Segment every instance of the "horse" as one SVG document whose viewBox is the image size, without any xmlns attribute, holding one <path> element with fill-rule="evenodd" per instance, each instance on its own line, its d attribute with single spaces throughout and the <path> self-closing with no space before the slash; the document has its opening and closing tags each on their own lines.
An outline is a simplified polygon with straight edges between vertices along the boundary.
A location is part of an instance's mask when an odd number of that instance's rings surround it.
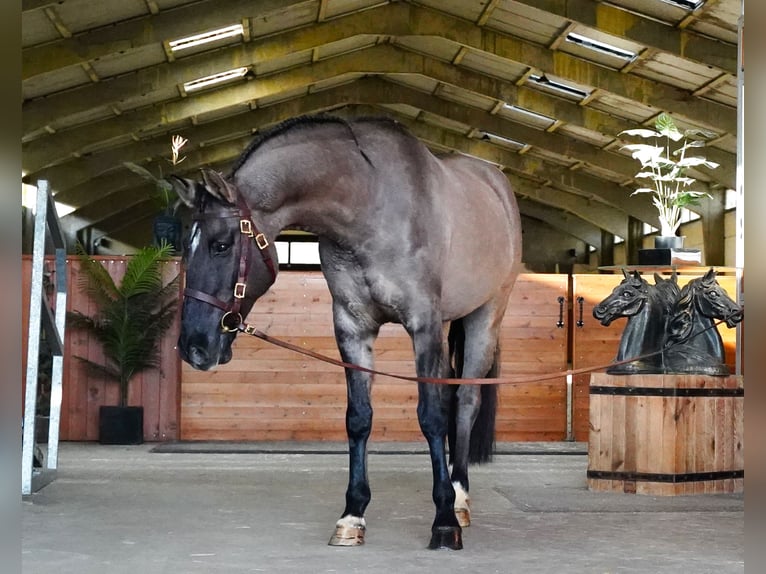
<svg viewBox="0 0 766 574">
<path fill-rule="evenodd" d="M 735 327 L 743 318 L 743 308 L 731 299 L 717 281 L 715 270 L 711 268 L 702 276 L 694 279 L 683 287 L 668 323 L 666 342 L 667 352 L 667 367 L 669 372 L 718 376 L 725 376 L 731 373 L 725 363 L 725 351 L 722 338 L 715 326 L 714 320 L 723 320 L 729 329 Z"/>
<path fill-rule="evenodd" d="M 497 374 L 499 328 L 520 267 L 521 223 L 515 196 L 506 175 L 488 162 L 457 154 L 437 156 L 400 124 L 388 118 L 345 119 L 327 116 L 303 116 L 282 123 L 256 136 L 226 175 L 203 167 L 201 181 L 173 176 L 174 189 L 193 212 L 186 259 L 186 281 L 178 346 L 182 359 L 196 369 L 207 370 L 231 360 L 231 345 L 243 320 L 256 301 L 276 281 L 278 269 L 274 240 L 283 229 L 301 229 L 317 235 L 321 267 L 331 293 L 335 339 L 343 361 L 371 369 L 374 365 L 373 344 L 383 323 L 401 323 L 413 342 L 417 378 L 485 378 Z M 435 513 L 428 548 L 462 549 L 462 528 L 470 524 L 468 464 L 490 461 L 493 447 L 496 386 L 489 384 L 447 384 L 418 380 L 417 416 L 431 456 Z M 367 444 L 372 425 L 371 373 L 346 367 L 349 474 L 345 505 L 328 544 L 336 546 L 356 546 L 364 543 L 365 511 L 371 499 L 367 473 Z M 445 440 L 450 435 L 449 464 Z"/>
<path fill-rule="evenodd" d="M 623 268 L 623 279 L 613 292 L 593 309 L 593 315 L 603 326 L 609 326 L 613 320 L 619 317 L 627 317 L 628 321 L 623 331 L 615 361 L 618 364 L 608 367 L 606 372 L 610 374 L 665 373 L 663 350 L 668 319 L 674 304 L 680 292 L 675 272 L 669 279 L 663 280 L 658 274 L 654 274 L 655 285 L 651 285 L 636 271 L 629 273 Z M 621 363 L 633 357 L 642 357 L 634 361 Z"/>
</svg>

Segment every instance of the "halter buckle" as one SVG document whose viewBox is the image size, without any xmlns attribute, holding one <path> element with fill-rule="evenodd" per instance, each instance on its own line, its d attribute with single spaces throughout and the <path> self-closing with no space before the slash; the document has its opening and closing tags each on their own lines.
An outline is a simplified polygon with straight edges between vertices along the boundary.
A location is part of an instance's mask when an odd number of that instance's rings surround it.
<svg viewBox="0 0 766 574">
<path fill-rule="evenodd" d="M 243 299 L 245 296 L 246 289 L 246 285 L 245 283 L 241 283 L 237 282 L 239 283 L 235 283 L 234 290 L 234 298 L 239 299 Z"/>
<path fill-rule="evenodd" d="M 253 237 L 254 235 L 252 227 L 252 222 L 248 219 L 240 219 L 240 229 L 241 233 L 249 237 Z"/>
<path fill-rule="evenodd" d="M 269 245 L 269 243 L 267 239 L 263 233 L 258 233 L 258 234 L 254 236 L 255 241 L 259 249 L 262 250 L 266 249 Z M 251 235 L 252 237 L 252 232 Z"/>
</svg>

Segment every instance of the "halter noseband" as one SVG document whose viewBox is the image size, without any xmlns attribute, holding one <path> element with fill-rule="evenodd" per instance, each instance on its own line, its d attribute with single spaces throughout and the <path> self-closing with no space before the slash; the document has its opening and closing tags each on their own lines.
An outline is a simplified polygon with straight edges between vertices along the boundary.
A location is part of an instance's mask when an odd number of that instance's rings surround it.
<svg viewBox="0 0 766 574">
<path fill-rule="evenodd" d="M 250 255 L 251 251 L 250 242 L 244 238 L 252 238 L 259 250 L 262 258 L 271 274 L 271 285 L 275 282 L 277 273 L 273 260 L 268 251 L 269 242 L 263 233 L 259 232 L 253 221 L 250 209 L 240 196 L 237 203 L 237 208 L 221 214 L 211 213 L 197 213 L 191 218 L 196 221 L 214 219 L 239 218 L 240 233 L 244 236 L 240 244 L 238 275 L 233 291 L 233 299 L 231 303 L 227 303 L 214 296 L 188 287 L 184 289 L 184 297 L 190 297 L 214 306 L 224 311 L 221 321 L 221 327 L 224 332 L 236 331 L 243 321 L 240 311 L 241 303 L 245 296 L 250 265 Z"/>
</svg>

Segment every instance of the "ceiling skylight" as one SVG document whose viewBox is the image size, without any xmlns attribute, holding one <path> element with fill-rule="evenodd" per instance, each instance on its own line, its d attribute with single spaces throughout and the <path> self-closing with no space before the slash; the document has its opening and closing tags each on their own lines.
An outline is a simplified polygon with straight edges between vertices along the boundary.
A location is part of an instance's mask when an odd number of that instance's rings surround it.
<svg viewBox="0 0 766 574">
<path fill-rule="evenodd" d="M 704 3 L 705 0 L 660 0 L 666 3 L 681 7 L 688 10 L 694 10 Z"/>
<path fill-rule="evenodd" d="M 242 67 L 203 77 L 184 83 L 183 87 L 186 92 L 190 92 L 202 89 L 214 85 L 239 79 L 243 77 L 248 71 L 249 67 Z"/>
<path fill-rule="evenodd" d="M 516 140 L 488 132 L 483 132 L 483 138 L 495 143 L 518 149 L 526 148 L 526 144 L 523 143 Z"/>
<path fill-rule="evenodd" d="M 636 53 L 629 51 L 607 43 L 572 32 L 566 36 L 566 41 L 574 43 L 589 49 L 630 61 L 634 59 L 637 55 Z"/>
<path fill-rule="evenodd" d="M 582 99 L 588 96 L 589 92 L 556 79 L 553 79 L 544 74 L 539 75 L 533 74 L 528 77 L 528 80 L 540 88 L 545 90 L 580 99 Z"/>
<path fill-rule="evenodd" d="M 505 103 L 504 102 L 503 109 L 511 114 L 518 117 L 522 120 L 527 119 L 530 123 L 537 124 L 545 124 L 550 125 L 555 121 L 554 118 L 517 106 Z"/>
<path fill-rule="evenodd" d="M 243 27 L 240 23 L 190 36 L 170 41 L 169 44 L 170 50 L 174 52 L 200 45 L 244 34 L 243 33 Z"/>
</svg>

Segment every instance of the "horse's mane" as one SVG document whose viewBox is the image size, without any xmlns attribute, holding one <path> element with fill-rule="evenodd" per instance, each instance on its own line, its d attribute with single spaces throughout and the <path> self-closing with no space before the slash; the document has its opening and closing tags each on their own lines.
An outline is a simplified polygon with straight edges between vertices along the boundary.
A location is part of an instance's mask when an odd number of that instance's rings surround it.
<svg viewBox="0 0 766 574">
<path fill-rule="evenodd" d="M 682 288 L 673 314 L 668 323 L 668 341 L 673 343 L 686 341 L 690 337 L 694 323 L 694 293 L 698 279 L 694 279 Z"/>
<path fill-rule="evenodd" d="M 230 170 L 230 176 L 237 172 L 257 149 L 268 140 L 292 130 L 324 124 L 335 123 L 347 127 L 350 134 L 365 159 L 369 162 L 369 160 L 359 146 L 358 141 L 350 123 L 363 121 L 368 122 L 377 121 L 386 122 L 390 125 L 395 125 L 403 129 L 399 123 L 387 118 L 364 117 L 350 121 L 337 116 L 322 114 L 299 116 L 285 120 L 259 133 L 256 137 L 241 154 Z"/>
</svg>

